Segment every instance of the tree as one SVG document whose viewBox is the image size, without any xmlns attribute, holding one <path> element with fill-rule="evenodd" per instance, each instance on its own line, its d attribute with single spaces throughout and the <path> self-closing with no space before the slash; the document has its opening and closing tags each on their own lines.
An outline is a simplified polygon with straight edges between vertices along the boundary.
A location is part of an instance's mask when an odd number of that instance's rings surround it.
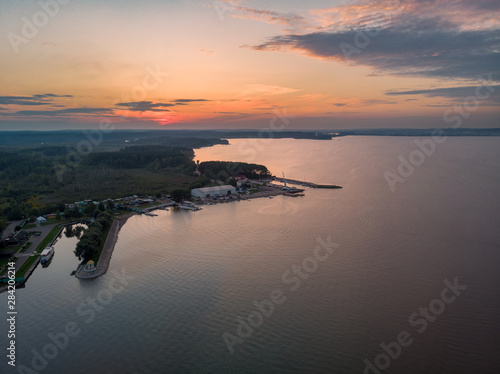
<svg viewBox="0 0 500 374">
<path fill-rule="evenodd" d="M 98 248 L 98 244 L 95 242 L 86 237 L 82 236 L 76 247 L 74 252 L 80 261 L 81 260 L 87 261 L 97 252 Z"/>
<path fill-rule="evenodd" d="M 178 188 L 173 190 L 172 190 L 170 194 L 171 195 L 173 200 L 177 202 L 190 197 L 190 192 L 187 191 L 183 189 Z"/>
<path fill-rule="evenodd" d="M 103 203 L 101 201 L 98 206 L 98 209 L 102 212 L 106 210 L 106 209 Z"/>
<path fill-rule="evenodd" d="M 84 212 L 85 214 L 91 216 L 97 208 L 92 202 L 85 207 Z"/>
<path fill-rule="evenodd" d="M 16 206 L 11 209 L 10 209 L 6 215 L 8 221 L 10 221 L 19 220 L 23 218 L 23 215 L 20 209 Z"/>
<path fill-rule="evenodd" d="M 6 227 L 6 221 L 4 219 L 0 218 L 0 235 Z"/>
</svg>

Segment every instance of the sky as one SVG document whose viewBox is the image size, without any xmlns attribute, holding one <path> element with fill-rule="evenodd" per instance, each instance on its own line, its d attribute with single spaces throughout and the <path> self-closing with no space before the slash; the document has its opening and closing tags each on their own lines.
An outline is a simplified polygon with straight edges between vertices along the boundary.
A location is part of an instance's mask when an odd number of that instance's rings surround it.
<svg viewBox="0 0 500 374">
<path fill-rule="evenodd" d="M 500 1 L 496 0 L 213 0 L 86 0 L 0 1 L 0 130 L 45 130 L 94 128 L 111 123 L 118 129 L 264 129 L 277 125 L 289 129 L 418 128 L 452 127 L 458 115 L 464 128 L 500 128 Z"/>
</svg>

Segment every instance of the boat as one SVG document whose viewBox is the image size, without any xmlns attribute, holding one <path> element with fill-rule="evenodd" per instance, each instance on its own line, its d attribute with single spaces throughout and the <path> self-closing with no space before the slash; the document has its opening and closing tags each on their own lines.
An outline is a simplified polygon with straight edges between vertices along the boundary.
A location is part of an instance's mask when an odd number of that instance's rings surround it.
<svg viewBox="0 0 500 374">
<path fill-rule="evenodd" d="M 49 246 L 45 248 L 40 255 L 41 263 L 43 264 L 48 263 L 53 256 L 54 254 L 54 247 L 50 246 Z"/>
<path fill-rule="evenodd" d="M 183 201 L 182 203 L 178 204 L 178 207 L 181 209 L 194 211 L 201 210 L 201 208 L 196 207 L 193 202 L 187 201 Z"/>
<path fill-rule="evenodd" d="M 147 212 L 143 213 L 148 216 L 154 217 L 158 215 L 153 213 Z"/>
<path fill-rule="evenodd" d="M 294 187 L 286 186 L 281 189 L 281 190 L 285 191 L 285 192 L 293 194 L 297 193 L 302 192 L 305 190 L 303 189 L 298 188 Z"/>
</svg>

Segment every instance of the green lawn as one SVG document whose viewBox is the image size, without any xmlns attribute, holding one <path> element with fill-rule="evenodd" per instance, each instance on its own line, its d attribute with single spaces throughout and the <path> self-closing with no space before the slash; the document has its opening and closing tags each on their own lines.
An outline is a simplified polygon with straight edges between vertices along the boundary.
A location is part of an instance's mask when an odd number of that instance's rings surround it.
<svg viewBox="0 0 500 374">
<path fill-rule="evenodd" d="M 22 248 L 20 252 L 20 253 L 24 253 L 32 244 L 32 242 L 29 242 L 25 244 Z"/>
<path fill-rule="evenodd" d="M 55 218 L 50 218 L 52 219 L 47 219 L 47 222 L 43 223 L 41 223 L 41 226 L 44 226 L 57 223 L 63 223 L 67 221 L 63 218 L 62 218 L 58 220 Z"/>
<path fill-rule="evenodd" d="M 61 227 L 59 226 L 55 226 L 37 247 L 36 250 L 39 251 L 43 250 L 46 247 L 55 239 L 61 229 Z"/>
<path fill-rule="evenodd" d="M 0 259 L 0 267 L 2 267 L 2 266 L 7 264 L 9 262 L 13 260 L 10 258 L 2 258 L 4 259 Z"/>
<path fill-rule="evenodd" d="M 32 223 L 28 224 L 27 224 L 22 228 L 26 230 L 29 229 L 36 228 L 36 224 Z"/>
<path fill-rule="evenodd" d="M 16 278 L 19 277 L 24 277 L 26 273 L 34 262 L 38 259 L 39 256 L 35 256 L 37 255 L 33 256 L 30 256 L 21 267 L 21 268 L 16 271 Z"/>
</svg>

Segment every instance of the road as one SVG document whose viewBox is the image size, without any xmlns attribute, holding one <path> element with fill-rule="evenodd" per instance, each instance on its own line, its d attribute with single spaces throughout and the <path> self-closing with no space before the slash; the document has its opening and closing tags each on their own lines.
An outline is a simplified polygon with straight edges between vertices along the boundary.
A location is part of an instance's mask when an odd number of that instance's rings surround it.
<svg viewBox="0 0 500 374">
<path fill-rule="evenodd" d="M 15 256 L 20 258 L 16 262 L 16 272 L 20 268 L 32 253 L 35 252 L 37 247 L 57 224 L 57 223 L 47 225 L 43 225 L 43 226 L 36 222 L 36 228 L 25 230 L 29 232 L 39 231 L 41 232 L 40 236 L 31 235 L 28 241 L 32 243 L 28 249 L 23 253 L 18 252 Z"/>
</svg>

